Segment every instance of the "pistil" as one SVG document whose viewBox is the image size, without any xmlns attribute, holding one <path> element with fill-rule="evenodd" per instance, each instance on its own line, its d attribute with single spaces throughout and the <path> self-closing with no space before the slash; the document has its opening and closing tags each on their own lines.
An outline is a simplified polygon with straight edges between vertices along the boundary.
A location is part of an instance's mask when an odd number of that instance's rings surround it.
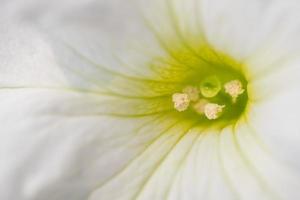
<svg viewBox="0 0 300 200">
<path fill-rule="evenodd" d="M 203 80 L 200 84 L 200 90 L 202 95 L 207 98 L 211 98 L 216 96 L 220 91 L 222 87 L 221 84 L 221 83 L 217 76 L 209 76 L 209 77 Z"/>
</svg>

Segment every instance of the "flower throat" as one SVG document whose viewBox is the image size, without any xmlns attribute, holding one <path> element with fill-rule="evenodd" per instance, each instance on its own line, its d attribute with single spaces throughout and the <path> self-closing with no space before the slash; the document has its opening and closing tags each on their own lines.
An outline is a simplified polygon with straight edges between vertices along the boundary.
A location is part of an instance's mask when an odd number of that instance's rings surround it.
<svg viewBox="0 0 300 200">
<path fill-rule="evenodd" d="M 175 65 L 165 69 L 172 71 L 166 78 L 170 80 L 175 80 L 180 82 L 180 86 L 170 94 L 169 100 L 176 115 L 185 119 L 193 119 L 197 120 L 204 125 L 212 126 L 219 126 L 223 127 L 235 123 L 241 116 L 245 112 L 248 100 L 247 85 L 247 81 L 243 72 L 243 66 L 225 54 L 217 52 L 208 46 L 200 48 L 197 52 L 192 52 L 189 50 L 183 50 L 176 52 L 172 52 L 173 60 L 176 58 Z M 181 71 L 177 68 L 182 68 Z"/>
</svg>

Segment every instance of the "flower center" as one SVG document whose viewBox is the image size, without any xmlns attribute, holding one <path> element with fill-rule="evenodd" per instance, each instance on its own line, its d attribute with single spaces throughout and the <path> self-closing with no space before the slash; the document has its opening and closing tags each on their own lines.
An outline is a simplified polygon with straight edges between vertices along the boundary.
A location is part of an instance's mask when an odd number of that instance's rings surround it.
<svg viewBox="0 0 300 200">
<path fill-rule="evenodd" d="M 231 115 L 230 111 L 231 112 L 235 110 L 237 106 L 243 106 L 239 100 L 243 95 L 245 91 L 242 81 L 238 80 L 232 80 L 226 83 L 222 83 L 222 78 L 218 78 L 217 76 L 209 76 L 196 85 L 190 85 L 183 88 L 181 93 L 173 93 L 172 100 L 174 104 L 174 108 L 179 112 L 183 112 L 189 110 L 196 113 L 200 115 L 204 115 L 208 120 L 215 120 L 225 116 Z"/>
<path fill-rule="evenodd" d="M 203 125 L 223 127 L 235 123 L 239 119 L 246 109 L 248 100 L 247 85 L 247 81 L 242 69 L 243 69 L 243 65 L 237 62 L 225 54 L 214 51 L 211 47 L 205 47 L 196 52 L 185 51 L 172 53 L 176 56 L 176 61 L 178 66 L 183 68 L 180 72 L 176 72 L 173 68 L 168 69 L 177 73 L 169 73 L 174 77 L 165 77 L 167 78 L 180 81 L 179 87 L 171 94 L 170 101 L 176 115 L 183 117 L 183 119 L 198 119 Z"/>
</svg>

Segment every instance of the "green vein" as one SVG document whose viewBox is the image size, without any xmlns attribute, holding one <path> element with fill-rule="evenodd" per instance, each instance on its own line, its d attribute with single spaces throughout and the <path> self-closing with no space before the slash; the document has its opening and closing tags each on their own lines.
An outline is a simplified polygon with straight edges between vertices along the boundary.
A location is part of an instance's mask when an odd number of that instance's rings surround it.
<svg viewBox="0 0 300 200">
<path fill-rule="evenodd" d="M 170 98 L 170 95 L 166 94 L 165 95 L 149 96 L 137 96 L 125 95 L 112 92 L 94 91 L 96 90 L 84 89 L 71 87 L 67 87 L 63 86 L 64 87 L 46 86 L 2 86 L 1 88 L 0 86 L 0 90 L 37 90 L 35 89 L 42 90 L 54 90 L 68 92 L 82 93 L 89 94 L 97 95 L 108 96 L 123 98 L 128 99 L 135 99 L 148 100 L 161 99 Z"/>
<path fill-rule="evenodd" d="M 218 159 L 220 163 L 221 167 L 221 170 L 224 178 L 226 182 L 227 182 L 231 192 L 232 192 L 236 199 L 241 199 L 240 195 L 239 194 L 235 188 L 233 184 L 229 174 L 228 175 L 228 171 L 225 167 L 224 161 L 222 154 L 222 150 L 223 149 L 219 148 Z M 219 145 L 221 148 L 221 134 L 219 137 Z M 232 133 L 231 136 L 232 138 Z"/>
<path fill-rule="evenodd" d="M 179 177 L 179 173 L 182 169 L 184 165 L 190 157 L 190 153 L 195 149 L 197 145 L 201 145 L 201 143 L 197 143 L 203 139 L 204 135 L 199 133 L 192 143 L 190 147 L 186 153 L 184 157 L 181 161 L 180 165 L 178 167 L 177 171 L 173 176 L 173 177 L 170 182 L 172 182 L 171 183 L 168 190 L 166 192 L 165 199 L 170 199 L 171 192 L 173 187 L 175 183 L 176 178 Z M 206 129 L 202 129 L 201 132 L 205 130 Z"/>
<path fill-rule="evenodd" d="M 115 179 L 120 175 L 123 173 L 126 173 L 126 171 L 137 159 L 142 157 L 150 148 L 153 144 L 157 142 L 163 135 L 177 125 L 178 125 L 179 120 L 175 122 L 168 126 L 160 132 L 157 136 L 152 139 L 142 151 L 131 160 L 121 169 L 117 172 L 111 177 L 102 183 L 96 186 L 94 190 L 92 191 L 91 192 L 88 199 L 93 195 L 93 193 L 97 191 L 98 189 L 103 187 L 110 183 L 111 181 Z"/>
<path fill-rule="evenodd" d="M 237 135 L 238 134 L 234 129 L 233 131 L 233 135 L 234 141 L 237 151 L 240 155 L 241 160 L 242 160 L 249 170 L 257 179 L 261 188 L 265 188 L 265 190 L 269 191 L 272 197 L 272 199 L 279 199 L 277 194 L 273 191 L 267 183 L 267 182 L 259 172 L 252 162 L 248 157 L 244 151 L 242 147 L 239 142 L 239 138 L 238 140 Z"/>
<path fill-rule="evenodd" d="M 174 84 L 174 82 L 170 82 L 161 80 L 150 79 L 142 78 L 134 76 L 132 76 L 120 73 L 121 72 L 114 71 L 108 68 L 96 63 L 91 60 L 87 58 L 70 45 L 66 44 L 66 45 L 69 49 L 73 51 L 73 53 L 77 55 L 84 60 L 93 66 L 97 67 L 96 68 L 96 69 L 105 71 L 113 75 L 114 75 L 125 78 L 126 79 L 132 80 L 140 82 L 162 83 L 165 84 Z"/>
<path fill-rule="evenodd" d="M 144 190 L 151 179 L 162 165 L 169 156 L 171 152 L 175 149 L 177 145 L 186 135 L 189 131 L 191 129 L 196 126 L 198 122 L 194 123 L 180 135 L 178 139 L 173 146 L 171 146 L 170 150 L 166 153 L 153 170 L 150 174 L 146 180 L 142 185 L 140 190 L 134 195 L 133 199 L 139 199 L 140 195 L 144 192 Z"/>
</svg>

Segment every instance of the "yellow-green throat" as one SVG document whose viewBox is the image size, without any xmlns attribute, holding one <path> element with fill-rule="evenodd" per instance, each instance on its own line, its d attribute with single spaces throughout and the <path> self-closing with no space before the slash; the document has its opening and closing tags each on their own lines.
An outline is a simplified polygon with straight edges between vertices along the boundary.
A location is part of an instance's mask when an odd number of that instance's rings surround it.
<svg viewBox="0 0 300 200">
<path fill-rule="evenodd" d="M 240 118 L 245 111 L 248 103 L 247 81 L 244 72 L 242 63 L 237 62 L 229 56 L 214 50 L 208 45 L 196 51 L 192 51 L 188 49 L 170 52 L 171 57 L 169 62 L 170 66 L 165 68 L 165 70 L 170 72 L 165 75 L 164 79 L 174 80 L 180 82 L 179 86 L 173 92 L 169 97 L 170 102 L 176 115 L 184 118 L 182 119 L 191 119 L 198 120 L 201 125 L 212 127 L 218 127 L 218 128 L 233 124 Z M 178 70 L 181 66 L 182 70 Z"/>
</svg>

